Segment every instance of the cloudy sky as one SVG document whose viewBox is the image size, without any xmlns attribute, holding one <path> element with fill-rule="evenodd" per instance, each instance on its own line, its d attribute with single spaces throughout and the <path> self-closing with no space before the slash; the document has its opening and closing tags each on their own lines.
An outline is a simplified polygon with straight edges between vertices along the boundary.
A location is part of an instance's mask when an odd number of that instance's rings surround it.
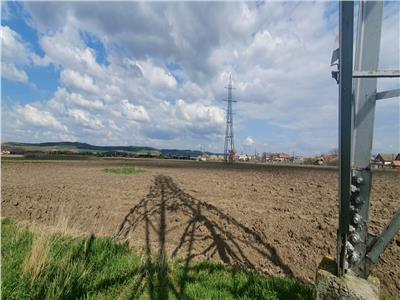
<svg viewBox="0 0 400 300">
<path fill-rule="evenodd" d="M 330 61 L 332 50 L 337 47 L 338 18 L 338 4 L 334 2 L 258 2 L 236 3 L 175 2 L 101 3 L 3 2 L 1 22 L 2 65 L 2 141 L 40 142 L 49 141 L 78 141 L 101 145 L 143 145 L 167 148 L 201 149 L 223 152 L 226 87 L 229 72 L 233 75 L 234 96 L 238 101 L 234 106 L 234 127 L 238 152 L 282 151 L 303 154 L 321 153 L 337 147 L 338 87 L 330 75 Z M 399 137 L 400 100 L 381 100 L 377 104 L 374 144 L 374 152 L 400 152 Z M 380 62 L 381 69 L 399 69 L 400 36 L 399 32 L 400 2 L 385 3 Z M 399 87 L 399 79 L 379 80 L 379 89 Z"/>
</svg>

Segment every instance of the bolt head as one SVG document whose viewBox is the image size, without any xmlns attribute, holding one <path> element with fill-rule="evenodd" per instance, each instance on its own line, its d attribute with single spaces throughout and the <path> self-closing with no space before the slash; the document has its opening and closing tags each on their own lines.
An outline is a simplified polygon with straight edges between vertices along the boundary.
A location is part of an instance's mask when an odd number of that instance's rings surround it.
<svg viewBox="0 0 400 300">
<path fill-rule="evenodd" d="M 350 253 L 352 253 L 354 251 L 354 247 L 348 240 L 346 243 L 346 250 Z"/>
<path fill-rule="evenodd" d="M 360 204 L 363 202 L 362 198 L 359 196 L 358 196 L 354 198 L 354 202 L 359 205 Z"/>
<path fill-rule="evenodd" d="M 364 180 L 362 177 L 358 177 L 357 176 L 356 181 L 358 184 L 362 184 Z"/>
<path fill-rule="evenodd" d="M 355 244 L 359 243 L 361 242 L 361 238 L 359 234 L 355 233 L 353 233 L 350 237 L 352 243 Z"/>
<path fill-rule="evenodd" d="M 362 220 L 362 216 L 360 214 L 356 213 L 355 213 L 353 217 L 353 222 L 356 226 L 357 225 L 361 224 Z"/>
<path fill-rule="evenodd" d="M 356 251 L 354 251 L 351 256 L 351 262 L 354 263 L 355 263 L 360 260 L 360 254 Z"/>
<path fill-rule="evenodd" d="M 350 207 L 351 211 L 355 213 L 360 211 L 360 208 L 356 206 L 352 205 L 350 205 Z"/>
</svg>

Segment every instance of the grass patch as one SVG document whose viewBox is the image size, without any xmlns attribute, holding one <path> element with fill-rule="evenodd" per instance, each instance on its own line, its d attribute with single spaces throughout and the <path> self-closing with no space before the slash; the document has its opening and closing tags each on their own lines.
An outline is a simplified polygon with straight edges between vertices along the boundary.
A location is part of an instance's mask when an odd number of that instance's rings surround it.
<svg viewBox="0 0 400 300">
<path fill-rule="evenodd" d="M 383 295 L 380 296 L 380 300 L 394 300 L 391 296 L 383 294 Z"/>
<path fill-rule="evenodd" d="M 2 221 L 2 296 L 6 299 L 244 299 L 314 299 L 314 290 L 312 286 L 287 278 L 268 277 L 238 268 L 228 267 L 208 261 L 187 264 L 183 261 L 161 262 L 155 258 L 151 259 L 133 254 L 127 245 L 116 244 L 110 238 L 96 238 L 92 236 L 85 239 L 67 237 L 59 235 L 41 235 L 15 225 L 8 219 Z"/>
<path fill-rule="evenodd" d="M 102 170 L 107 173 L 124 174 L 136 174 L 144 172 L 145 170 L 141 168 L 133 167 L 117 167 L 113 168 L 106 168 Z"/>
</svg>

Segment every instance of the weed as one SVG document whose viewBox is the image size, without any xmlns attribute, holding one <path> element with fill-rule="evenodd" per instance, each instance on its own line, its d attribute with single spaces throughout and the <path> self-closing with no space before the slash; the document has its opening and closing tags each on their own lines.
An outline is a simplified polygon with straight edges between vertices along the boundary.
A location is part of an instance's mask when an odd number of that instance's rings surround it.
<svg viewBox="0 0 400 300">
<path fill-rule="evenodd" d="M 141 168 L 133 167 L 118 167 L 114 168 L 106 168 L 102 170 L 107 173 L 124 174 L 128 175 L 129 174 L 136 174 L 144 172 L 145 170 Z"/>
</svg>

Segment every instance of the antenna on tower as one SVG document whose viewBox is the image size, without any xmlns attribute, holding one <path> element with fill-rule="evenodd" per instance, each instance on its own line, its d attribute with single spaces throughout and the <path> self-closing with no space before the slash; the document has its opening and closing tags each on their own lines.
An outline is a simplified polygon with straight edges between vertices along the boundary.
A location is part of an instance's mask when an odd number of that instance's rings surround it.
<svg viewBox="0 0 400 300">
<path fill-rule="evenodd" d="M 228 98 L 223 101 L 227 101 L 227 109 L 226 130 L 225 135 L 224 154 L 224 158 L 225 162 L 233 162 L 234 159 L 236 155 L 235 144 L 234 146 L 234 141 L 233 122 L 232 103 L 237 101 L 232 99 L 232 75 L 230 72 L 229 76 L 229 80 L 228 85 L 226 88 L 228 89 Z"/>
</svg>

